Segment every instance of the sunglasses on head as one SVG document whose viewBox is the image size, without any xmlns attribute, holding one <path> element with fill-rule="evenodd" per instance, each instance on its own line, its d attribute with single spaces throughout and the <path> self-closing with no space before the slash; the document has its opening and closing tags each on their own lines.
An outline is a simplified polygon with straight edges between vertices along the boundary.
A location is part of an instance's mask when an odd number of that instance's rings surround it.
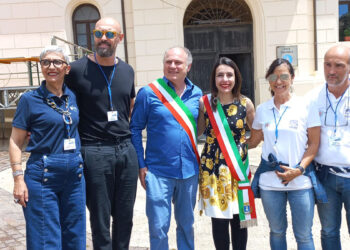
<svg viewBox="0 0 350 250">
<path fill-rule="evenodd" d="M 68 63 L 62 60 L 56 59 L 52 60 L 46 59 L 44 59 L 40 61 L 41 66 L 46 67 L 50 67 L 51 63 L 52 65 L 53 63 L 54 67 L 58 68 L 62 67 L 63 64 L 67 64 L 68 66 Z"/>
<path fill-rule="evenodd" d="M 93 29 L 93 33 L 96 38 L 102 38 L 104 34 L 107 37 L 105 38 L 111 39 L 120 34 L 114 31 L 99 30 L 95 29 L 94 31 Z"/>
<path fill-rule="evenodd" d="M 272 74 L 268 76 L 267 79 L 268 81 L 273 82 L 277 81 L 278 77 L 281 81 L 286 81 L 290 80 L 290 75 L 288 74 L 283 74 L 279 75 L 279 76 L 275 74 Z"/>
</svg>

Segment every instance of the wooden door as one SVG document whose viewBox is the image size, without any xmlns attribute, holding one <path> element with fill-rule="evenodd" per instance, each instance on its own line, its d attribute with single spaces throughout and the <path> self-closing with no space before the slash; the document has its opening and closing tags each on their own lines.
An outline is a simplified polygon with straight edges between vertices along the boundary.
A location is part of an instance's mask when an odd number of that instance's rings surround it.
<svg viewBox="0 0 350 250">
<path fill-rule="evenodd" d="M 225 56 L 235 61 L 239 68 L 243 77 L 242 88 L 242 94 L 247 95 L 254 103 L 254 78 L 253 55 L 253 47 L 252 24 L 239 24 L 237 25 L 205 26 L 189 26 L 184 29 L 185 46 L 190 50 L 193 56 L 193 64 L 188 76 L 192 81 L 202 89 L 204 93 L 208 93 L 210 90 L 210 75 L 215 61 L 221 56 Z"/>
</svg>

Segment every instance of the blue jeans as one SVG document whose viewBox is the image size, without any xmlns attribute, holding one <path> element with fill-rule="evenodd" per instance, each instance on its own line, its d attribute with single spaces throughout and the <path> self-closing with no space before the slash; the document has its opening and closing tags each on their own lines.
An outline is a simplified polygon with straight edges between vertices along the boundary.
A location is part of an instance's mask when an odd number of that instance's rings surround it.
<svg viewBox="0 0 350 250">
<path fill-rule="evenodd" d="M 329 202 L 322 204 L 317 204 L 318 212 L 322 227 L 321 234 L 321 241 L 323 250 L 341 250 L 340 233 L 342 204 L 344 203 L 349 233 L 350 233 L 350 178 L 346 178 L 334 175 L 335 174 L 328 174 L 327 179 L 322 182 L 325 188 Z"/>
<path fill-rule="evenodd" d="M 146 212 L 149 224 L 150 242 L 151 250 L 165 250 L 169 249 L 168 242 L 168 238 L 167 234 L 170 226 L 171 212 L 171 202 L 174 202 L 174 208 L 175 218 L 177 225 L 176 231 L 177 237 L 177 248 L 183 250 L 194 249 L 194 228 L 193 230 L 194 216 L 193 211 L 195 206 L 198 181 L 198 175 L 185 179 L 175 179 L 157 176 L 148 171 L 146 177 Z"/>
<path fill-rule="evenodd" d="M 313 190 L 309 189 L 288 191 L 273 191 L 260 189 L 261 197 L 265 213 L 269 222 L 270 232 L 270 245 L 272 250 L 286 250 L 287 248 L 286 236 L 287 224 L 287 216 L 286 205 L 288 200 L 291 209 L 293 230 L 297 242 L 298 250 L 313 250 L 315 249 L 312 236 L 312 228 L 314 212 L 314 205 L 315 203 Z"/>
<path fill-rule="evenodd" d="M 40 155 L 32 155 L 28 160 L 24 178 L 29 192 L 29 200 L 26 208 L 23 209 L 26 222 L 27 249 L 37 250 L 64 249 L 86 249 L 86 228 L 85 205 L 85 184 L 83 172 L 83 161 L 80 153 L 64 153 L 66 154 Z"/>
</svg>

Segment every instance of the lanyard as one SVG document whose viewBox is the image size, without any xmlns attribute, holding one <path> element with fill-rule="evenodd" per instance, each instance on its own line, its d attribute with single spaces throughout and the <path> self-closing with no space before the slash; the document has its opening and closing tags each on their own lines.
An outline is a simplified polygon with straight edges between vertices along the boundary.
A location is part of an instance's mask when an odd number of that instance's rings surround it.
<svg viewBox="0 0 350 250">
<path fill-rule="evenodd" d="M 61 114 L 64 122 L 66 126 L 67 134 L 69 140 L 70 138 L 70 126 L 73 122 L 71 117 L 71 113 L 67 110 L 69 110 L 69 96 L 66 96 L 65 101 L 65 106 L 66 110 L 62 110 L 64 109 L 58 107 L 54 100 L 50 98 L 46 98 L 46 102 L 48 105 L 49 106 L 57 112 Z"/>
<path fill-rule="evenodd" d="M 275 125 L 275 144 L 277 143 L 278 137 L 278 126 L 283 116 L 288 108 L 289 107 L 286 107 L 283 112 L 278 121 L 277 123 L 276 118 L 276 116 L 274 110 L 274 108 L 272 109 L 274 117 Z"/>
<path fill-rule="evenodd" d="M 334 114 L 335 118 L 334 119 L 334 135 L 336 134 L 337 126 L 337 110 L 338 106 L 342 99 L 346 91 L 344 91 L 336 105 L 335 110 L 333 107 L 329 97 L 328 90 L 328 82 L 326 85 L 326 97 L 328 101 L 330 106 L 329 106 Z"/>
<path fill-rule="evenodd" d="M 116 63 L 114 63 L 114 67 L 112 73 L 110 77 L 110 79 L 108 79 L 101 66 L 98 62 L 96 57 L 96 53 L 94 53 L 95 62 L 96 62 L 106 81 L 108 90 L 110 105 L 110 111 L 113 111 L 112 98 L 111 86 L 112 82 L 115 72 L 116 67 Z"/>
</svg>

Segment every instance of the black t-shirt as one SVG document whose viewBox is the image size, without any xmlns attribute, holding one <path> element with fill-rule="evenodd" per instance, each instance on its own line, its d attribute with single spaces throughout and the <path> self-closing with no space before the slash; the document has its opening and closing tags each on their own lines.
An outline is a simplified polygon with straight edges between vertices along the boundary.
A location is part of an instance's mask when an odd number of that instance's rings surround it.
<svg viewBox="0 0 350 250">
<path fill-rule="evenodd" d="M 130 104 L 131 99 L 135 97 L 134 74 L 133 68 L 119 58 L 115 71 L 111 86 L 112 98 L 112 102 L 114 110 L 118 111 L 118 121 L 108 122 L 107 111 L 110 111 L 110 104 L 106 79 L 97 64 L 86 57 L 71 63 L 71 70 L 69 74 L 66 78 L 66 84 L 75 92 L 80 112 L 79 134 L 81 138 L 82 144 L 87 143 L 92 143 L 100 141 L 110 142 L 114 143 L 117 137 L 130 136 L 129 121 Z M 100 66 L 109 80 L 114 66 Z"/>
</svg>

